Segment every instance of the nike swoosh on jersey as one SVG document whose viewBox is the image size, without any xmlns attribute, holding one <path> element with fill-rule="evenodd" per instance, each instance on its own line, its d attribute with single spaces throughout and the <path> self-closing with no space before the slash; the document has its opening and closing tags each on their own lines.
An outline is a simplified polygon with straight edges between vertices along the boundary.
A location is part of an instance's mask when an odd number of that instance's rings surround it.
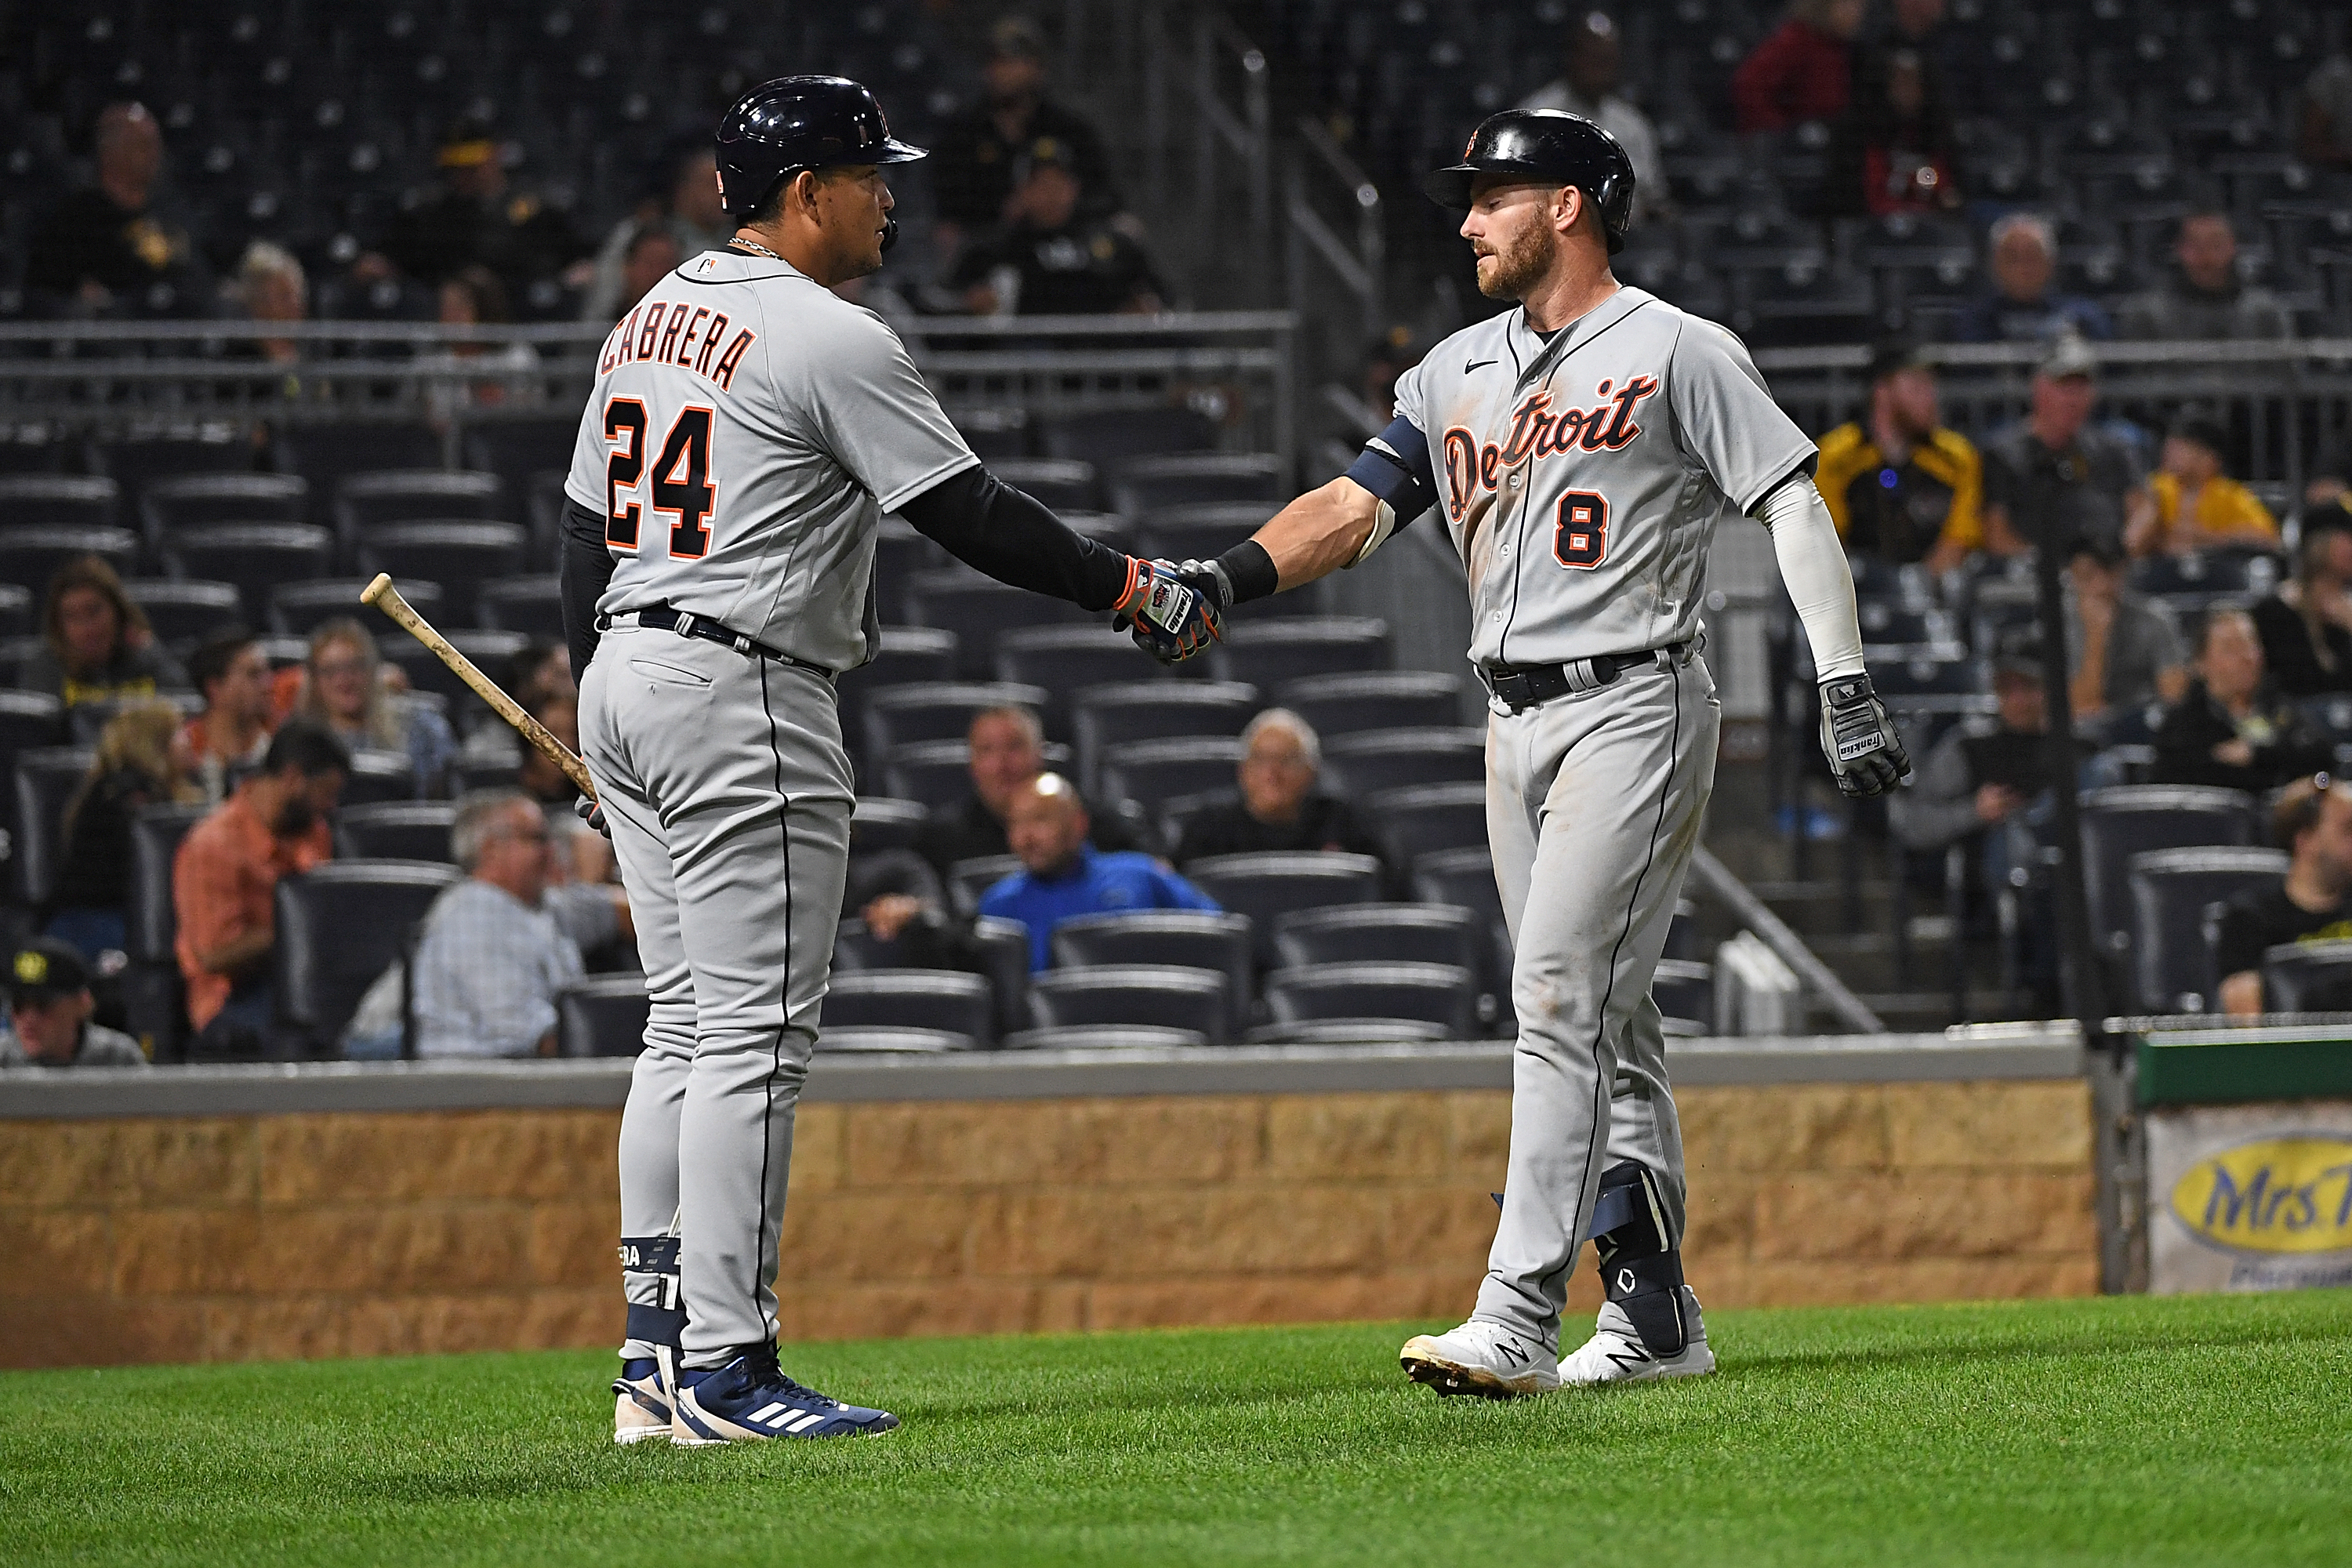
<svg viewBox="0 0 2352 1568">
<path fill-rule="evenodd" d="M 1485 361 L 1474 361 L 1466 362 L 1464 374 L 1467 374 L 1478 368 L 1497 363 L 1497 360 L 1491 359 Z"/>
</svg>

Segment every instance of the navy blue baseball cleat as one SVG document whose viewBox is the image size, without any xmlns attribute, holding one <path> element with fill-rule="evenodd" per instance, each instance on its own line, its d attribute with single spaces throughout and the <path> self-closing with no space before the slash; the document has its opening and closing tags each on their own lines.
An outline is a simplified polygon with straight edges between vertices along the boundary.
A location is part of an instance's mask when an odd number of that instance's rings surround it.
<svg viewBox="0 0 2352 1568">
<path fill-rule="evenodd" d="M 782 1373 L 774 1345 L 753 1346 L 717 1369 L 681 1369 L 671 1439 L 678 1446 L 703 1446 L 786 1437 L 814 1438 L 879 1434 L 896 1428 L 898 1419 L 888 1412 L 847 1405 L 803 1385 Z"/>
</svg>

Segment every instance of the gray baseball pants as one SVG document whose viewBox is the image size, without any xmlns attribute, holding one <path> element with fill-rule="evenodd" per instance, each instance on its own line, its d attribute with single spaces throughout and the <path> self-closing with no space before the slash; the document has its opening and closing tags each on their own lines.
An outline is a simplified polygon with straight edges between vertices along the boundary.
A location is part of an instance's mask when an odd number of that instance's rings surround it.
<svg viewBox="0 0 2352 1568">
<path fill-rule="evenodd" d="M 1489 719 L 1487 817 L 1496 877 L 1516 951 L 1510 994 L 1518 1020 L 1508 1162 L 1499 1226 L 1473 1317 L 1503 1325 L 1557 1352 L 1567 1284 L 1593 1212 L 1601 1171 L 1634 1160 L 1657 1174 L 1677 1246 L 1684 1228 L 1685 1186 L 1680 1131 L 1665 1072 L 1661 1016 L 1649 991 L 1712 788 L 1721 710 L 1706 664 L 1694 654 L 1672 668 L 1647 664 L 1623 670 L 1613 683 Z"/>
<path fill-rule="evenodd" d="M 678 1286 L 687 1317 L 681 1345 L 686 1366 L 721 1365 L 738 1346 L 772 1342 L 777 1331 L 774 1282 L 796 1102 L 813 1052 L 845 886 L 854 786 L 831 683 L 817 673 L 666 632 L 620 626 L 606 632 L 582 684 L 579 721 L 583 753 L 598 788 L 633 913 L 652 1004 L 644 1052 L 636 1058 L 619 1141 L 623 1237 L 678 1237 Z M 667 1306 L 658 1273 L 625 1270 L 623 1282 L 631 1304 Z M 654 1346 L 632 1339 L 624 1357 L 652 1357 Z"/>
</svg>

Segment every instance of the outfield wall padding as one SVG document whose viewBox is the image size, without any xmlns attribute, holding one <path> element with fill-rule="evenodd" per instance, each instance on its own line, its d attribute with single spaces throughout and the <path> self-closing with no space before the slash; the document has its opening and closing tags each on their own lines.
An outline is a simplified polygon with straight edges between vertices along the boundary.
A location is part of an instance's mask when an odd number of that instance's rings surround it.
<svg viewBox="0 0 2352 1568">
<path fill-rule="evenodd" d="M 1508 1142 L 1507 1047 L 1024 1060 L 959 1066 L 961 1099 L 940 1099 L 936 1062 L 820 1062 L 799 1117 L 780 1293 L 787 1339 L 1460 1316 L 1482 1276 Z M 0 1363 L 18 1366 L 377 1354 L 613 1343 L 619 1332 L 614 1151 L 625 1063 L 594 1071 L 273 1068 L 112 1075 L 0 1081 Z M 2087 1295 L 2098 1286 L 2090 1095 L 2071 1042 L 1949 1046 L 1929 1036 L 1913 1042 L 1678 1045 L 1674 1054 L 1691 1171 L 1689 1277 L 1710 1306 Z M 1579 1311 L 1598 1301 L 1589 1265 L 1571 1287 Z"/>
</svg>

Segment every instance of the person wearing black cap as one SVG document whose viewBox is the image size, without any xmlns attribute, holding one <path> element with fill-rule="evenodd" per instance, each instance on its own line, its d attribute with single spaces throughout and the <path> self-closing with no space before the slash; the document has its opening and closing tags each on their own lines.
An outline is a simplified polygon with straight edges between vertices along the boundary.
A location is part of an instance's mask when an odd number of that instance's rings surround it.
<svg viewBox="0 0 2352 1568">
<path fill-rule="evenodd" d="M 989 54 L 982 69 L 986 97 L 940 128 L 931 174 L 938 212 L 939 243 L 950 251 L 961 238 L 1018 219 L 1013 205 L 1018 185 L 1041 141 L 1063 150 L 1090 216 L 1108 216 L 1119 207 L 1111 165 L 1101 137 L 1086 117 L 1047 95 L 1044 35 L 1034 21 L 1016 15 L 1000 19 L 989 31 Z"/>
<path fill-rule="evenodd" d="M 147 1067 L 148 1061 L 138 1042 L 127 1034 L 90 1023 L 94 1005 L 86 962 L 69 943 L 44 936 L 28 941 L 11 954 L 0 985 L 5 985 L 10 1011 L 10 1027 L 0 1038 L 0 1068 L 28 1067 Z"/>
<path fill-rule="evenodd" d="M 383 256 L 409 276 L 436 287 L 476 264 L 488 268 L 519 303 L 529 300 L 532 285 L 551 279 L 590 254 L 590 247 L 574 233 L 567 215 L 531 194 L 511 189 L 502 162 L 502 150 L 488 124 L 467 118 L 453 124 L 436 157 L 442 183 L 439 191 L 412 200 L 394 221 L 382 247 Z M 593 266 L 580 271 L 583 284 L 593 274 Z"/>
<path fill-rule="evenodd" d="M 1990 440 L 1984 448 L 1986 549 L 1996 554 L 2015 555 L 2033 548 L 2050 531 L 2063 549 L 2082 536 L 2121 542 L 2144 524 L 2151 506 L 2139 462 L 2126 443 L 2093 421 L 2097 401 L 2098 356 L 2084 338 L 2068 332 L 2053 339 L 2033 374 L 2027 418 Z"/>
<path fill-rule="evenodd" d="M 1161 308 L 1159 284 L 1140 245 L 1108 221 L 1086 216 L 1081 169 L 1073 147 L 1041 136 L 1024 155 L 1025 166 L 1007 205 L 1008 221 L 965 247 L 950 278 L 950 287 L 962 292 L 965 307 L 977 314 L 1063 315 L 1150 311 Z"/>
<path fill-rule="evenodd" d="M 2281 538 L 2277 523 L 2266 506 L 2243 485 L 2222 472 L 2229 436 L 2218 418 L 2203 409 L 2183 410 L 2168 430 L 2158 469 L 2148 487 L 2155 505 L 2126 535 L 2133 554 L 2185 553 L 2222 547 L 2276 548 Z"/>
<path fill-rule="evenodd" d="M 1931 364 L 1914 343 L 1894 340 L 1878 345 L 1871 358 L 1869 403 L 1862 416 L 1822 436 L 1815 481 L 1850 552 L 1864 553 L 1895 567 L 1923 561 L 1939 576 L 1983 548 L 1983 462 L 1972 443 L 1940 423 L 1937 384 Z"/>
</svg>

